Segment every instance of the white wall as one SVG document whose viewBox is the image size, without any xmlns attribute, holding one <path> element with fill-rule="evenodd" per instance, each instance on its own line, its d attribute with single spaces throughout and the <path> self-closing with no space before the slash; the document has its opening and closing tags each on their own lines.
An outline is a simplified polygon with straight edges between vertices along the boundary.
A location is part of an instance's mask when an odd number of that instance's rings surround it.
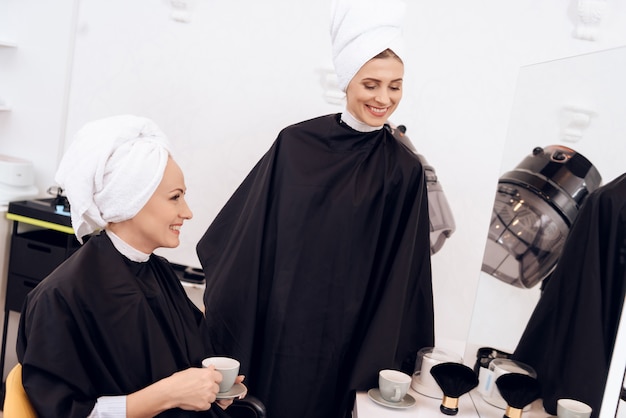
<svg viewBox="0 0 626 418">
<path fill-rule="evenodd" d="M 36 184 L 42 193 L 50 186 L 65 135 L 66 104 L 71 63 L 75 7 L 74 0 L 60 0 L 53 2 L 36 1 L 0 0 L 0 39 L 12 40 L 18 47 L 0 47 L 0 97 L 13 111 L 0 113 L 0 153 L 31 160 L 35 168 Z"/>
<path fill-rule="evenodd" d="M 37 183 L 42 191 L 52 184 L 59 153 L 82 124 L 92 119 L 125 112 L 152 117 L 176 144 L 177 158 L 186 173 L 189 200 L 196 217 L 183 229 L 181 248 L 162 252 L 173 261 L 197 266 L 194 245 L 232 191 L 285 125 L 322 114 L 341 111 L 342 107 L 325 101 L 319 71 L 332 68 L 328 27 L 329 0 L 274 0 L 266 1 L 188 0 L 192 10 L 188 24 L 171 19 L 172 3 L 166 0 L 57 0 L 53 3 L 41 1 L 0 0 L 0 40 L 5 32 L 19 43 L 17 48 L 0 48 L 0 95 L 13 105 L 13 112 L 0 112 L 0 153 L 32 159 L 37 169 Z M 609 0 L 596 42 L 573 37 L 578 21 L 575 0 L 526 0 L 517 2 L 446 0 L 432 2 L 409 0 L 406 30 L 407 43 L 405 97 L 391 121 L 407 125 L 410 138 L 435 168 L 456 218 L 457 231 L 433 259 L 437 341 L 465 341 L 470 327 L 496 182 L 501 172 L 520 67 L 626 45 L 626 3 Z"/>
<path fill-rule="evenodd" d="M 31 160 L 35 168 L 36 185 L 42 195 L 52 183 L 52 178 L 62 151 L 65 134 L 65 124 L 73 42 L 76 2 L 72 0 L 38 1 L 0 0 L 0 42 L 9 41 L 17 47 L 0 46 L 0 100 L 9 107 L 12 111 L 0 111 L 0 153 Z M 10 223 L 4 217 L 5 208 L 0 208 L 0 268 L 0 307 L 0 318 L 3 318 L 6 284 Z M 9 319 L 5 368 L 6 373 L 16 363 L 15 336 L 19 315 L 12 312 Z"/>
</svg>

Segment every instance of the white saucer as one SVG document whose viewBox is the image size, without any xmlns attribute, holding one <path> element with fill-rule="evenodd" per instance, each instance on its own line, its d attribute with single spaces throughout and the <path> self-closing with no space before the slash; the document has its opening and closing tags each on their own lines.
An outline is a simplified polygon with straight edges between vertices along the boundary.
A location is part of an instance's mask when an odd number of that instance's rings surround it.
<svg viewBox="0 0 626 418">
<path fill-rule="evenodd" d="M 414 405 L 416 401 L 410 394 L 406 394 L 403 399 L 398 402 L 391 402 L 383 399 L 378 388 L 373 388 L 368 391 L 368 396 L 371 400 L 380 405 L 387 407 L 399 409 L 405 409 L 410 407 Z"/>
<path fill-rule="evenodd" d="M 229 391 L 222 393 L 218 393 L 216 399 L 228 399 L 237 398 L 246 393 L 247 392 L 247 388 L 244 384 L 240 383 L 234 385 L 233 386 Z"/>
</svg>

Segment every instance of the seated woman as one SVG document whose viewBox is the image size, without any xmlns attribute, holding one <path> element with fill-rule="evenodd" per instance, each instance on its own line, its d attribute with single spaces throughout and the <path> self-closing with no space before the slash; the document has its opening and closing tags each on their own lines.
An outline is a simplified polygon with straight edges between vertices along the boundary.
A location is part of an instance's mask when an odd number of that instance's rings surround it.
<svg viewBox="0 0 626 418">
<path fill-rule="evenodd" d="M 61 162 L 56 178 L 70 201 L 72 225 L 79 242 L 89 235 L 84 245 L 29 293 L 21 314 L 17 344 L 18 361 L 23 365 L 23 385 L 39 417 L 165 417 L 228 416 L 220 407 L 213 407 L 221 376 L 213 367 L 201 368 L 201 360 L 209 355 L 204 315 L 188 298 L 171 265 L 163 258 L 152 253 L 157 247 L 178 247 L 181 226 L 193 216 L 184 198 L 186 189 L 182 171 L 171 157 L 167 140 L 160 130 L 150 120 L 133 116 L 118 116 L 89 123 L 80 130 Z"/>
</svg>

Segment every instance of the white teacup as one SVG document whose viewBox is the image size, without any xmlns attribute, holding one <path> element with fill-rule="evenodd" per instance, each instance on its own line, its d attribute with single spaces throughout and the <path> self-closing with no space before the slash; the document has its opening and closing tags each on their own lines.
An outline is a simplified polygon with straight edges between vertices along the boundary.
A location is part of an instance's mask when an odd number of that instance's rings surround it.
<svg viewBox="0 0 626 418">
<path fill-rule="evenodd" d="M 399 402 L 406 396 L 412 377 L 397 370 L 387 369 L 379 371 L 379 390 L 382 398 L 389 402 Z"/>
<path fill-rule="evenodd" d="M 589 418 L 592 412 L 592 408 L 588 405 L 580 401 L 572 399 L 559 399 L 557 402 L 557 418 Z"/>
<path fill-rule="evenodd" d="M 240 362 L 235 359 L 227 357 L 210 357 L 205 359 L 201 362 L 203 367 L 207 367 L 210 365 L 214 365 L 216 370 L 222 374 L 222 380 L 219 385 L 219 392 L 222 393 L 228 392 L 232 388 L 239 373 L 240 366 Z"/>
</svg>

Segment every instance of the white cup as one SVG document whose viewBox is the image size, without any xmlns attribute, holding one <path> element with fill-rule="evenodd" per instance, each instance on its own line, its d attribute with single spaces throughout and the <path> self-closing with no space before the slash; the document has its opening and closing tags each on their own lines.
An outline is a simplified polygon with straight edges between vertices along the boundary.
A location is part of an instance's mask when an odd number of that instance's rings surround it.
<svg viewBox="0 0 626 418">
<path fill-rule="evenodd" d="M 399 402 L 406 396 L 412 377 L 398 370 L 387 369 L 379 371 L 379 390 L 382 398 L 389 402 Z"/>
<path fill-rule="evenodd" d="M 559 399 L 557 402 L 557 418 L 589 418 L 592 412 L 592 408 L 588 405 L 580 401 L 572 399 Z"/>
<path fill-rule="evenodd" d="M 211 357 L 205 358 L 202 362 L 202 367 L 207 367 L 210 365 L 214 365 L 216 370 L 222 374 L 222 380 L 219 385 L 219 392 L 222 393 L 228 392 L 233 386 L 236 379 L 239 373 L 240 366 L 240 362 L 235 359 L 227 357 Z"/>
</svg>

